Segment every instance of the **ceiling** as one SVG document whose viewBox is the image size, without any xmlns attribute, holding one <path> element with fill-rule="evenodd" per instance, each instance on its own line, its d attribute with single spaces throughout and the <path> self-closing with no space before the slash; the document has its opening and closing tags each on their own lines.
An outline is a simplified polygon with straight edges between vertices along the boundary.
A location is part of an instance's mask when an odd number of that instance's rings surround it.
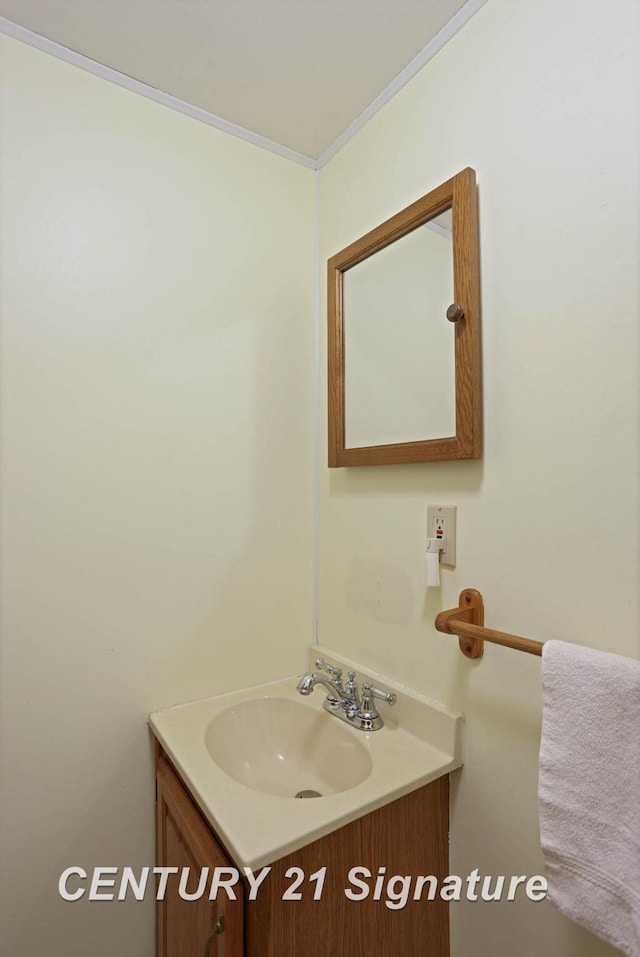
<svg viewBox="0 0 640 957">
<path fill-rule="evenodd" d="M 298 153 L 317 160 L 464 6 L 478 8 L 477 0 L 333 0 L 0 0 L 0 16 L 101 64 Z"/>
</svg>

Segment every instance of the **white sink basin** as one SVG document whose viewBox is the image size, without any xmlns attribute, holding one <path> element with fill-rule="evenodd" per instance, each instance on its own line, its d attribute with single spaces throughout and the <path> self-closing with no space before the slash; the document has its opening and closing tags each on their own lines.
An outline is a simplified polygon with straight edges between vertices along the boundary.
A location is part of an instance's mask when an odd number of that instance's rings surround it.
<svg viewBox="0 0 640 957">
<path fill-rule="evenodd" d="M 320 654 L 339 666 L 357 671 L 360 680 L 368 680 L 398 694 L 394 708 L 379 707 L 386 724 L 374 732 L 359 731 L 323 710 L 325 690 L 319 687 L 304 699 L 298 694 L 296 677 L 154 712 L 148 723 L 204 814 L 238 865 L 255 869 L 273 862 L 357 818 L 461 766 L 461 715 L 336 655 L 316 645 L 311 650 L 311 662 Z M 317 791 L 322 797 L 309 800 L 295 800 L 299 791 Z"/>
<path fill-rule="evenodd" d="M 278 697 L 259 697 L 228 707 L 210 721 L 205 729 L 205 744 L 208 754 L 224 772 L 241 784 L 264 793 L 285 798 L 323 796 L 345 791 L 363 782 L 371 774 L 372 762 L 370 754 L 354 733 L 325 711 L 317 711 L 300 702 Z M 314 796 L 300 792 L 317 792 Z"/>
</svg>

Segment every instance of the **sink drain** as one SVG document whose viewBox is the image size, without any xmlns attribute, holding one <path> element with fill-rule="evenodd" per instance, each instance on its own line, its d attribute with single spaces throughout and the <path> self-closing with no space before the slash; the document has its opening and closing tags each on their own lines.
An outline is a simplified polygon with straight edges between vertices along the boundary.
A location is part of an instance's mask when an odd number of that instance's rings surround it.
<svg viewBox="0 0 640 957">
<path fill-rule="evenodd" d="M 300 791 L 295 794 L 295 798 L 305 799 L 308 798 L 317 798 L 322 796 L 318 791 L 311 789 L 306 789 Z"/>
</svg>

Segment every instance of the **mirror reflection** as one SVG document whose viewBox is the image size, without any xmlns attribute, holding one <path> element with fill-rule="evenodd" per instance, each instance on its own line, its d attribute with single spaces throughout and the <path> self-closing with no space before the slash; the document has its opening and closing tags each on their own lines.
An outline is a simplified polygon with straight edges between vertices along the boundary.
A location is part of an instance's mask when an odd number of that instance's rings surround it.
<svg viewBox="0 0 640 957">
<path fill-rule="evenodd" d="M 475 458 L 482 454 L 482 414 L 478 214 L 475 172 L 467 167 L 351 243 L 327 261 L 328 399 L 328 467 L 402 464 Z"/>
<path fill-rule="evenodd" d="M 345 271 L 343 275 L 343 304 L 345 371 L 345 445 L 350 448 L 391 444 L 452 436 L 456 432 L 454 327 L 446 319 L 446 309 L 454 299 L 453 241 L 451 208 L 447 210 Z"/>
</svg>

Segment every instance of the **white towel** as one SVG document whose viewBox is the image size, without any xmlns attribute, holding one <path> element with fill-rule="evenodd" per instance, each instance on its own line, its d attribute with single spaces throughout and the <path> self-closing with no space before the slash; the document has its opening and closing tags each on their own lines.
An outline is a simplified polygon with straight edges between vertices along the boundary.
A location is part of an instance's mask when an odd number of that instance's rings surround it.
<svg viewBox="0 0 640 957">
<path fill-rule="evenodd" d="M 547 869 L 548 897 L 563 913 L 620 949 L 627 957 L 640 957 L 640 661 L 551 640 L 544 645 L 542 660 L 543 716 L 540 756 L 539 801 L 541 843 Z"/>
</svg>

